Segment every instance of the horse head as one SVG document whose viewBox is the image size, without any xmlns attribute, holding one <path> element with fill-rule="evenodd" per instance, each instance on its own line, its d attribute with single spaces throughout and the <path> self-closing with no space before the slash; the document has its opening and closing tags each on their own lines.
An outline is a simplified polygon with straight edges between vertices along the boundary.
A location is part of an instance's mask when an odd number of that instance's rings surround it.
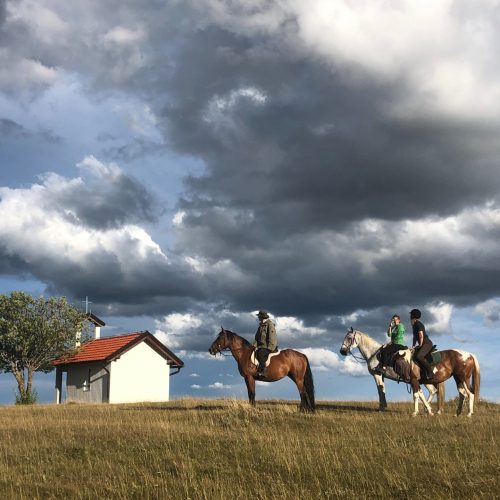
<svg viewBox="0 0 500 500">
<path fill-rule="evenodd" d="M 230 332 L 226 330 L 221 326 L 221 330 L 217 337 L 214 341 L 210 346 L 208 351 L 211 355 L 215 355 L 219 353 L 225 349 L 229 348 L 230 344 L 229 334 Z"/>
<path fill-rule="evenodd" d="M 341 346 L 340 353 L 341 355 L 346 356 L 353 348 L 357 347 L 358 344 L 356 336 L 357 331 L 350 327 L 345 337 Z"/>
</svg>

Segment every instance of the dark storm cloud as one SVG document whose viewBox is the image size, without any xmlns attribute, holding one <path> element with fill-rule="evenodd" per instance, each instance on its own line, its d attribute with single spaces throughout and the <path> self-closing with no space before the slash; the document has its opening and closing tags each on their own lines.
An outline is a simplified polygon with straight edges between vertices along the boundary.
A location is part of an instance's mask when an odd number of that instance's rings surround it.
<svg viewBox="0 0 500 500">
<path fill-rule="evenodd" d="M 5 118 L 0 118 L 0 137 L 10 136 L 19 137 L 27 137 L 29 134 L 27 130 L 21 125 L 12 120 Z"/>
<path fill-rule="evenodd" d="M 228 30 L 199 17 L 196 10 L 182 3 L 164 7 L 156 2 L 122 4 L 117 2 L 73 7 L 86 30 L 76 30 L 55 45 L 38 41 L 31 25 L 13 20 L 5 31 L 13 58 L 29 57 L 49 68 L 58 68 L 82 76 L 93 99 L 112 91 L 141 97 L 154 112 L 166 144 L 156 145 L 141 141 L 113 144 L 106 153 L 125 162 L 167 145 L 180 154 L 202 159 L 206 169 L 202 176 L 186 178 L 186 192 L 177 207 L 185 216 L 176 229 L 172 250 L 177 257 L 168 268 L 160 261 L 145 262 L 129 281 L 112 254 L 98 253 L 85 269 L 48 261 L 31 271 L 54 287 L 85 297 L 93 283 L 100 283 L 95 299 L 111 305 L 116 314 L 130 314 L 200 310 L 204 301 L 240 311 L 266 307 L 281 315 L 304 317 L 305 325 L 324 325 L 324 333 L 297 343 L 304 346 L 322 345 L 329 336 L 340 340 L 346 327 L 338 317 L 358 309 L 373 310 L 372 317 L 363 319 L 368 329 L 384 318 L 391 304 L 405 308 L 440 300 L 465 305 L 500 294 L 500 270 L 491 252 L 458 243 L 454 252 L 449 238 L 434 246 L 412 233 L 412 221 L 453 216 L 470 207 L 498 207 L 500 182 L 498 174 L 498 125 L 451 118 L 447 115 L 405 118 L 395 116 L 394 108 L 413 97 L 409 83 L 402 78 L 376 79 L 367 74 L 354 78 L 344 66 L 332 64 L 306 50 L 294 50 L 287 37 L 296 37 L 297 23 L 288 17 L 286 28 L 266 36 L 265 30 Z M 57 194 L 48 203 L 68 207 L 67 219 L 97 229 L 118 228 L 125 223 L 152 223 L 159 209 L 139 181 L 123 174 Z M 110 34 L 118 26 L 129 28 L 135 43 L 117 43 Z M 464 230 L 486 244 L 492 242 L 489 225 Z M 198 272 L 185 265 L 184 256 L 192 257 L 205 269 Z M 368 219 L 383 221 L 377 231 L 371 231 L 362 223 Z M 410 239 L 409 247 L 390 252 L 400 239 Z M 399 233 L 405 221 L 411 221 L 406 233 Z M 198 339 L 188 346 L 202 349 Z"/>
<path fill-rule="evenodd" d="M 250 39 L 216 29 L 206 29 L 184 41 L 170 88 L 175 103 L 164 112 L 170 140 L 181 151 L 202 156 L 207 164 L 206 175 L 186 180 L 190 195 L 179 203 L 186 213 L 183 230 L 178 233 L 178 245 L 213 262 L 228 258 L 242 270 L 242 282 L 224 282 L 224 274 L 219 275 L 219 293 L 238 308 L 261 302 L 274 306 L 280 313 L 348 313 L 354 306 L 374 309 L 385 303 L 406 303 L 445 300 L 465 304 L 499 293 L 498 280 L 485 281 L 485 273 L 499 274 L 500 270 L 494 262 L 485 263 L 484 274 L 475 261 L 416 249 L 379 263 L 375 272 L 367 277 L 357 260 L 345 261 L 343 252 L 325 256 L 320 248 L 324 231 L 340 232 L 348 238 L 363 230 L 355 224 L 368 218 L 393 221 L 452 216 L 467 207 L 482 206 L 487 199 L 497 206 L 499 192 L 497 128 L 485 126 L 478 130 L 476 126 L 444 119 L 432 121 L 395 119 L 385 112 L 407 90 L 403 83 L 382 86 L 379 82 L 353 82 L 315 60 L 294 58 L 266 39 Z M 378 234 L 372 242 L 364 242 L 364 252 L 381 250 Z M 390 230 L 386 236 L 387 248 L 398 234 Z M 488 230 L 482 227 L 481 236 L 488 238 Z"/>
<path fill-rule="evenodd" d="M 102 229 L 117 228 L 127 223 L 150 222 L 155 220 L 160 210 L 154 196 L 139 182 L 134 178 L 120 171 L 111 175 L 107 174 L 101 178 L 84 178 L 82 183 L 67 184 L 66 188 L 52 194 L 46 204 L 58 211 L 65 209 L 66 217 L 70 222 L 82 224 L 91 228 Z"/>
<path fill-rule="evenodd" d="M 367 216 L 385 219 L 419 218 L 430 214 L 449 215 L 466 206 L 483 203 L 484 199 L 497 199 L 500 179 L 496 173 L 498 148 L 493 141 L 496 130 L 487 130 L 480 136 L 474 127 L 459 126 L 450 122 L 407 123 L 389 117 L 384 112 L 405 89 L 400 87 L 368 82 L 352 84 L 342 76 L 316 61 L 290 59 L 290 55 L 262 41 L 245 39 L 220 30 L 209 29 L 195 34 L 182 49 L 171 87 L 177 105 L 165 112 L 172 142 L 181 150 L 202 155 L 207 164 L 207 176 L 188 180 L 188 185 L 202 201 L 202 209 L 206 210 L 206 204 L 252 210 L 256 216 L 251 230 L 270 228 L 284 234 L 327 228 L 338 228 Z M 254 103 L 251 98 L 240 97 L 210 121 L 209 110 L 214 99 L 230 99 L 230 92 L 249 87 L 254 88 L 266 96 L 265 104 Z M 198 208 L 197 198 L 186 206 Z M 489 152 L 480 156 L 487 143 Z M 478 168 L 482 175 L 474 175 Z"/>
</svg>

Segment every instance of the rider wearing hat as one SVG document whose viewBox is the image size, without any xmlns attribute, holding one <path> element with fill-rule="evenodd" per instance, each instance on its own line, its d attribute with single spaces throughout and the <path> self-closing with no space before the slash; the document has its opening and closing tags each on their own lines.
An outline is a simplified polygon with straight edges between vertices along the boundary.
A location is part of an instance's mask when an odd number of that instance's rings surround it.
<svg viewBox="0 0 500 500">
<path fill-rule="evenodd" d="M 412 347 L 415 348 L 414 358 L 417 362 L 426 372 L 426 376 L 428 380 L 432 379 L 434 375 L 431 365 L 425 358 L 431 351 L 433 347 L 433 343 L 429 338 L 426 332 L 424 324 L 420 321 L 421 315 L 421 311 L 417 309 L 412 309 L 410 312 L 410 319 L 413 329 L 413 340 Z"/>
<path fill-rule="evenodd" d="M 259 321 L 259 326 L 255 335 L 255 339 L 252 345 L 257 348 L 256 355 L 259 365 L 257 374 L 260 376 L 264 376 L 265 365 L 270 352 L 277 350 L 277 338 L 274 324 L 271 320 L 267 311 L 261 310 L 257 314 Z"/>
</svg>

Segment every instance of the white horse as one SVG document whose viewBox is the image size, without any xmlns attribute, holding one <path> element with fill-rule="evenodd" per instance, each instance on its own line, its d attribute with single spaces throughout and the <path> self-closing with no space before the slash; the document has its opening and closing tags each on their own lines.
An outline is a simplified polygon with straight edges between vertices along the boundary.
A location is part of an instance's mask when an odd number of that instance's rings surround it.
<svg viewBox="0 0 500 500">
<path fill-rule="evenodd" d="M 376 356 L 382 346 L 383 345 L 366 334 L 354 329 L 351 327 L 348 331 L 343 341 L 340 352 L 344 356 L 351 352 L 351 350 L 357 347 L 366 362 L 368 371 L 373 377 L 377 387 L 379 398 L 379 410 L 383 411 L 387 408 L 387 404 L 386 400 L 384 378 L 396 381 L 400 381 L 400 376 L 389 366 L 383 375 L 375 370 L 379 362 Z M 424 384 L 429 393 L 427 400 L 426 400 L 421 390 L 418 395 L 422 400 L 426 409 L 432 414 L 430 407 L 430 402 L 437 393 L 438 405 L 438 414 L 442 413 L 444 409 L 444 383 L 441 384 Z"/>
</svg>

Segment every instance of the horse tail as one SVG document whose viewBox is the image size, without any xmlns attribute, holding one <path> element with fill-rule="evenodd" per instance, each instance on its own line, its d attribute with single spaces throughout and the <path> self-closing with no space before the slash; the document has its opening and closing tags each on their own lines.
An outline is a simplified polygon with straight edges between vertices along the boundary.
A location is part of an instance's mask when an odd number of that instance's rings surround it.
<svg viewBox="0 0 500 500">
<path fill-rule="evenodd" d="M 306 393 L 306 397 L 311 411 L 315 411 L 315 394 L 313 378 L 308 358 L 306 356 L 306 371 L 304 377 L 304 386 Z"/>
<path fill-rule="evenodd" d="M 472 357 L 474 362 L 474 366 L 472 374 L 472 391 L 474 394 L 476 401 L 480 400 L 479 399 L 480 385 L 480 368 L 479 363 L 477 357 L 473 354 L 471 354 Z"/>
</svg>

